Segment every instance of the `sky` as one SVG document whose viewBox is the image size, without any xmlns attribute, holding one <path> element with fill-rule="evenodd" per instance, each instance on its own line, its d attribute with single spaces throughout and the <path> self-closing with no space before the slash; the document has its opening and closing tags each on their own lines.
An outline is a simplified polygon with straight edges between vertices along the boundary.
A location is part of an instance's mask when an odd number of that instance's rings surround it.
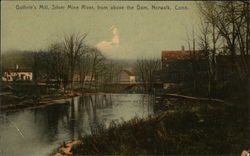
<svg viewBox="0 0 250 156">
<path fill-rule="evenodd" d="M 5 52 L 13 50 L 38 50 L 48 48 L 51 43 L 62 40 L 65 34 L 76 33 L 88 33 L 85 43 L 98 48 L 108 57 L 112 58 L 127 59 L 143 57 L 160 57 L 161 50 L 180 50 L 182 45 L 187 46 L 187 33 L 191 33 L 192 29 L 196 29 L 199 22 L 199 15 L 194 2 L 187 1 L 181 2 L 160 2 L 162 1 L 154 2 L 122 2 L 112 1 L 108 2 L 96 1 L 89 1 L 85 2 L 81 1 L 51 1 L 27 1 L 23 2 L 19 1 L 1 1 L 1 51 Z M 125 10 L 99 10 L 96 6 L 106 6 L 110 7 L 114 5 L 117 6 L 123 6 Z M 89 6 L 93 6 L 96 10 L 76 9 L 67 9 L 68 4 L 80 7 L 83 5 Z M 151 5 L 160 6 L 169 6 L 172 10 L 152 10 Z M 66 6 L 65 10 L 52 10 L 52 5 L 57 6 Z M 148 6 L 148 10 L 137 9 L 137 5 L 144 6 Z M 38 9 L 40 5 L 48 5 L 49 10 L 43 9 Z M 126 10 L 127 5 L 136 7 L 133 10 Z M 33 9 L 22 9 L 23 5 L 33 7 Z M 188 9 L 176 9 L 176 7 L 185 7 Z"/>
</svg>

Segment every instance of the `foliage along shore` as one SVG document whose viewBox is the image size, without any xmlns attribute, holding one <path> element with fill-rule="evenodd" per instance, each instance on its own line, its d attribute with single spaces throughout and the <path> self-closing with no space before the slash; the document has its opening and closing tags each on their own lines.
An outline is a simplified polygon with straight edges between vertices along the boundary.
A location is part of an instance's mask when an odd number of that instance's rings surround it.
<svg viewBox="0 0 250 156">
<path fill-rule="evenodd" d="M 249 141 L 248 142 L 249 135 L 247 127 L 247 113 L 243 113 L 246 107 L 245 105 L 247 101 L 241 100 L 237 104 L 229 105 L 228 104 L 214 101 L 187 101 L 177 100 L 180 105 L 171 109 L 163 110 L 156 114 L 145 119 L 136 118 L 124 123 L 111 123 L 108 129 L 100 128 L 91 135 L 83 136 L 78 143 L 74 145 L 70 151 L 75 155 L 104 155 L 117 154 L 122 155 L 155 154 L 192 154 L 204 155 L 208 154 L 217 155 L 232 155 L 241 153 L 242 150 L 248 149 Z M 61 152 L 63 156 L 65 153 Z"/>
<path fill-rule="evenodd" d="M 11 104 L 0 106 L 0 111 L 14 111 L 18 110 L 31 108 L 35 108 L 52 104 L 59 103 L 64 103 L 68 100 L 74 97 L 78 96 L 87 95 L 101 94 L 105 94 L 116 93 L 114 92 L 72 92 L 74 93 L 63 94 L 59 96 L 55 96 L 51 95 L 51 97 L 47 97 L 41 98 L 37 100 L 34 100 L 30 99 L 30 100 L 19 98 L 13 95 L 9 96 L 11 98 L 12 96 L 14 101 L 16 99 L 19 100 Z M 3 100 L 2 101 L 3 103 Z"/>
</svg>

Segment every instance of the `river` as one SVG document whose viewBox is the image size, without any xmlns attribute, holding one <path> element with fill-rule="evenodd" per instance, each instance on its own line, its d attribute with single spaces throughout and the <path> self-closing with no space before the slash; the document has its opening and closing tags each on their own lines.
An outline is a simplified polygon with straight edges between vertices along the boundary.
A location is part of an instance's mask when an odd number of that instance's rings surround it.
<svg viewBox="0 0 250 156">
<path fill-rule="evenodd" d="M 97 94 L 95 95 L 88 95 L 73 98 L 64 103 L 53 104 L 42 107 L 30 109 L 26 109 L 13 112 L 2 112 L 0 115 L 0 155 L 7 156 L 41 156 L 48 155 L 65 141 L 66 142 L 79 138 L 81 136 L 90 134 L 99 127 L 103 127 L 107 128 L 111 122 L 120 122 L 127 121 L 135 117 L 144 118 L 154 113 L 153 106 L 153 97 L 149 95 L 139 94 Z"/>
</svg>

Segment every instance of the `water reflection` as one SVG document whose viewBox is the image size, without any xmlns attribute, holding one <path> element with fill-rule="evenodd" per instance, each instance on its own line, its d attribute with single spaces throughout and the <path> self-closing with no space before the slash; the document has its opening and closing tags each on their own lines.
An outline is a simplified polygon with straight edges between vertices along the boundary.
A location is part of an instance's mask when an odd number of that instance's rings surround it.
<svg viewBox="0 0 250 156">
<path fill-rule="evenodd" d="M 39 108 L 6 113 L 2 113 L 0 117 L 0 155 L 16 155 L 20 156 L 35 155 L 47 155 L 56 147 L 64 141 L 72 140 L 84 135 L 89 134 L 99 126 L 109 127 L 108 126 L 112 120 L 117 122 L 130 120 L 132 118 L 136 116 L 142 118 L 146 117 L 153 113 L 153 97 L 148 95 L 138 94 L 107 94 L 105 95 L 92 95 L 72 98 L 66 104 L 54 104 Z"/>
</svg>

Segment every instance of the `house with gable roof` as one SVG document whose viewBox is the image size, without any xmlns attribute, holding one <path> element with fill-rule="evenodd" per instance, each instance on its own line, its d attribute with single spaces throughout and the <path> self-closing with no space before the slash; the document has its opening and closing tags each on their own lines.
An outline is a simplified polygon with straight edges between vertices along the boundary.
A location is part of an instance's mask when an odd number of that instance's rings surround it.
<svg viewBox="0 0 250 156">
<path fill-rule="evenodd" d="M 6 68 L 4 71 L 2 79 L 4 81 L 31 81 L 33 80 L 33 76 L 32 69 L 30 68 L 23 67 L 19 67 L 19 65 L 15 65 L 15 67 L 13 68 Z"/>
</svg>

